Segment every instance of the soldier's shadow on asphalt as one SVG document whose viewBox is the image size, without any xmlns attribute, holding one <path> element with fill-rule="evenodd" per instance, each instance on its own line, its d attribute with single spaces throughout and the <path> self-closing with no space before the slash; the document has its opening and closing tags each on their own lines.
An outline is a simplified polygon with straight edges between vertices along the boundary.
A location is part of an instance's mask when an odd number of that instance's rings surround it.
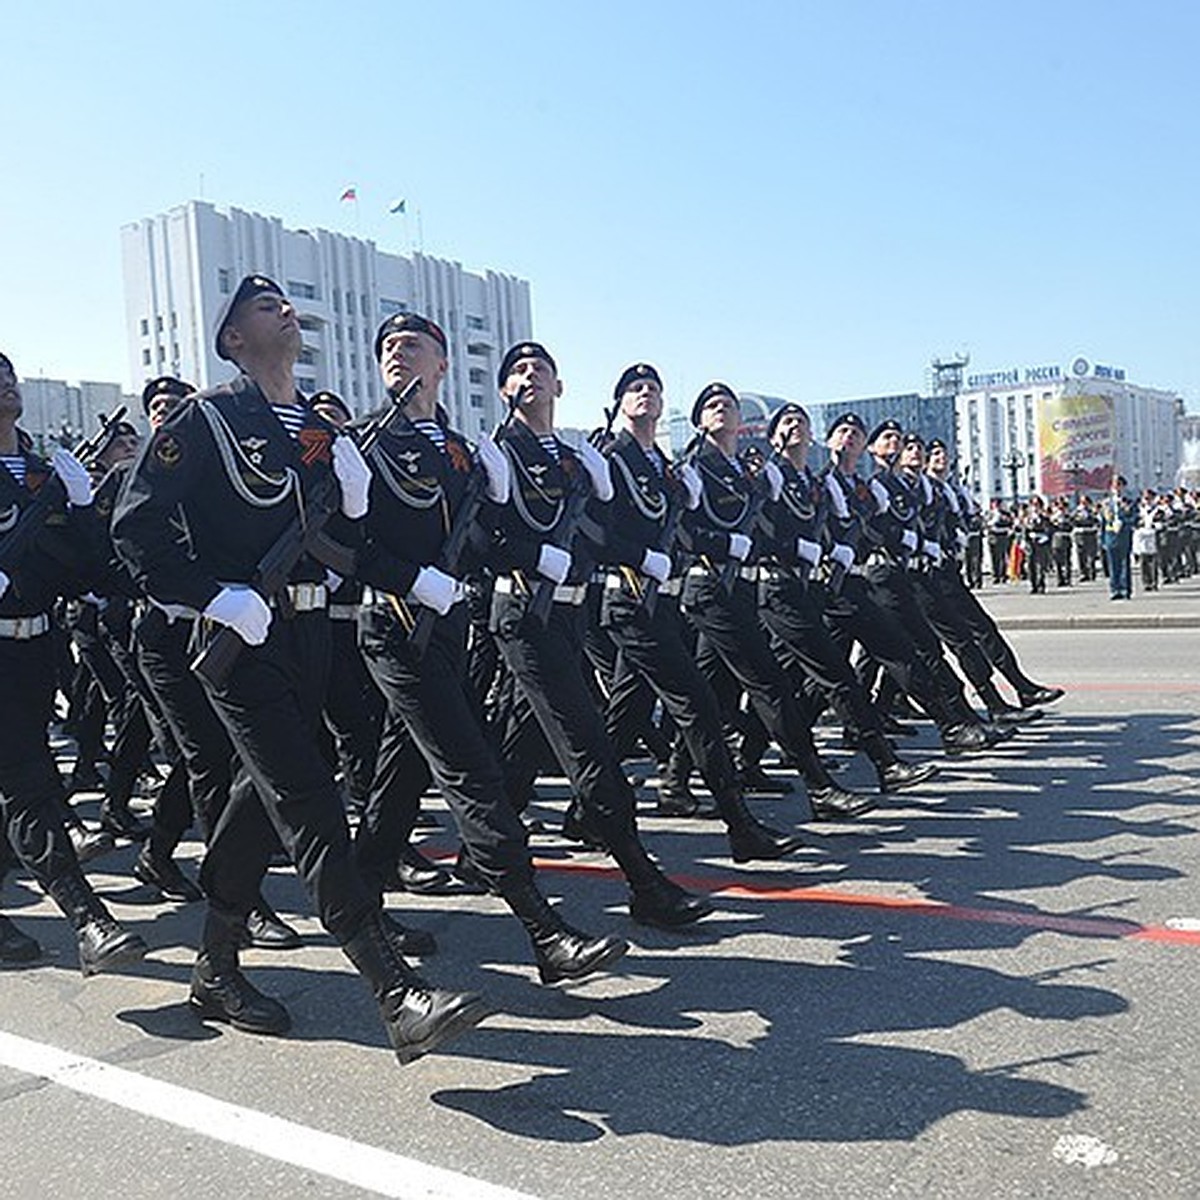
<svg viewBox="0 0 1200 1200">
<path fill-rule="evenodd" d="M 650 832 L 649 844 L 668 865 L 713 860 L 685 869 L 690 880 L 742 878 L 765 887 L 864 891 L 855 882 L 916 885 L 928 901 L 955 906 L 962 920 L 862 906 L 717 898 L 719 912 L 684 939 L 638 931 L 632 936 L 655 953 L 629 959 L 632 994 L 590 1000 L 512 988 L 507 975 L 482 985 L 516 1021 L 514 1028 L 482 1027 L 453 1050 L 529 1068 L 532 1078 L 497 1088 L 447 1088 L 433 1100 L 518 1136 L 576 1142 L 635 1132 L 730 1146 L 775 1140 L 909 1140 L 949 1114 L 967 1111 L 1058 1119 L 1087 1107 L 1087 1094 L 1069 1085 L 1072 1064 L 1100 1051 L 1096 1024 L 1128 1010 L 1126 998 L 1096 984 L 1113 958 L 1102 946 L 1140 927 L 1119 914 L 1144 885 L 1181 875 L 1154 857 L 1156 843 L 1196 833 L 1195 717 L 1166 713 L 1108 718 L 1055 718 L 1033 727 L 1005 753 L 948 764 L 942 795 L 937 781 L 856 825 L 817 827 L 802 865 L 731 871 L 716 825 L 696 821 L 695 832 Z M 1031 1023 L 1029 1045 L 1054 1047 L 1049 1055 L 1000 1054 L 994 1062 L 974 1063 L 929 1048 L 930 1037 L 1003 1010 Z M 1032 935 L 1055 929 L 1070 940 L 1056 968 L 1016 975 L 931 954 L 1017 948 Z M 1022 902 L 1013 892 L 1050 889 L 1090 878 L 1130 882 L 1132 894 L 1086 909 Z M 781 960 L 776 942 L 763 958 L 724 952 L 733 936 L 758 934 L 806 939 L 795 960 Z M 519 1028 L 522 1019 L 540 1025 L 591 1014 L 586 1032 Z M 788 803 L 753 802 L 760 816 L 783 825 Z"/>
</svg>

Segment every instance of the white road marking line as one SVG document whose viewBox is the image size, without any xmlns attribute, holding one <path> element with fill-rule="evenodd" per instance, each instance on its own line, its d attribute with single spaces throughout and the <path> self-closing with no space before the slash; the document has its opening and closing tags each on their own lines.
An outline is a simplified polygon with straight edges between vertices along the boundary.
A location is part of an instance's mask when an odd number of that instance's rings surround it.
<svg viewBox="0 0 1200 1200">
<path fill-rule="evenodd" d="M 533 1200 L 528 1195 L 218 1099 L 50 1046 L 0 1031 L 0 1064 L 70 1090 L 283 1163 L 386 1196 L 408 1200 Z"/>
</svg>

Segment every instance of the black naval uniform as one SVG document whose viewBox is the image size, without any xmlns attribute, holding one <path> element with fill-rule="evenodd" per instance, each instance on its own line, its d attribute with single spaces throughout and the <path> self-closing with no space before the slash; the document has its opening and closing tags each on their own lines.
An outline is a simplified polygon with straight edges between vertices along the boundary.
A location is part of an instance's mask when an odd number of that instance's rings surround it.
<svg viewBox="0 0 1200 1200">
<path fill-rule="evenodd" d="M 536 890 L 524 825 L 505 797 L 503 772 L 484 731 L 482 714 L 468 678 L 466 648 L 469 616 L 465 603 L 455 603 L 445 615 L 436 616 L 423 656 L 410 640 L 424 607 L 407 598 L 423 566 L 436 565 L 475 472 L 483 471 L 463 437 L 435 422 L 405 422 L 379 439 L 371 454 L 372 496 L 359 575 L 367 585 L 359 618 L 360 643 L 369 670 L 386 701 L 386 712 L 378 762 L 381 775 L 389 777 L 393 762 L 413 744 L 425 759 L 456 820 L 471 869 L 507 901 L 529 931 L 543 982 L 579 977 L 617 960 L 628 947 L 617 939 L 592 939 L 565 925 Z M 368 884 L 380 895 L 410 831 L 392 817 L 386 788 L 375 787 L 356 838 L 356 854 Z"/>
<path fill-rule="evenodd" d="M 236 785 L 211 839 L 201 874 L 210 905 L 192 983 L 192 1002 L 204 1014 L 255 1032 L 281 1033 L 291 1025 L 286 1008 L 255 990 L 238 970 L 237 948 L 277 831 L 325 926 L 371 985 L 397 1056 L 404 1062 L 449 1035 L 447 1021 L 457 1029 L 478 1019 L 482 1004 L 477 997 L 430 991 L 411 973 L 382 926 L 375 903 L 354 862 L 343 806 L 316 738 L 328 679 L 329 634 L 324 566 L 304 554 L 280 594 L 267 598 L 274 610 L 266 640 L 260 646 L 245 646 L 225 682 L 205 689 L 254 787 Z M 332 472 L 334 430 L 295 395 L 304 412 L 298 430 L 290 434 L 253 380 L 243 374 L 223 386 L 198 394 L 156 431 L 132 470 L 114 520 L 114 539 L 143 589 L 157 601 L 185 605 L 200 614 L 226 584 L 250 582 L 259 561 L 302 510 L 313 489 Z M 354 542 L 360 530 L 338 514 L 330 528 Z M 203 618 L 197 625 L 197 642 L 202 644 L 212 628 Z"/>
<path fill-rule="evenodd" d="M 932 767 L 902 764 L 886 734 L 878 712 L 822 619 L 821 597 L 808 582 L 822 558 L 831 501 L 824 482 L 805 465 L 799 470 L 785 458 L 776 461 L 784 480 L 779 500 L 767 503 L 760 526 L 759 607 L 773 645 L 789 674 L 811 682 L 834 708 L 854 742 L 861 746 L 875 765 L 882 791 L 892 791 L 924 781 L 936 773 Z"/>
<path fill-rule="evenodd" d="M 724 739 L 719 702 L 684 645 L 675 598 L 679 591 L 678 574 L 659 585 L 652 614 L 643 600 L 651 580 L 641 571 L 648 551 L 659 549 L 673 506 L 684 505 L 686 492 L 657 445 L 645 450 L 629 431 L 621 431 L 608 451 L 615 495 L 608 507 L 607 565 L 600 622 L 618 648 L 618 671 L 634 671 L 656 694 L 675 723 L 716 802 L 718 812 L 727 825 L 734 861 L 784 856 L 799 845 L 799 840 L 776 832 L 756 820 L 745 806 L 733 760 Z"/>
<path fill-rule="evenodd" d="M 592 489 L 586 471 L 576 454 L 555 437 L 549 448 L 520 420 L 505 429 L 501 443 L 511 465 L 512 489 L 508 505 L 487 504 L 484 515 L 492 538 L 490 560 L 496 574 L 490 623 L 519 696 L 507 713 L 503 755 L 511 799 L 519 805 L 531 767 L 539 758 L 540 740 L 527 725 L 535 719 L 581 803 L 585 819 L 620 866 L 632 889 L 630 911 L 636 921 L 670 927 L 693 922 L 710 910 L 706 901 L 688 894 L 669 881 L 645 851 L 636 829 L 634 797 L 584 677 L 582 667 L 582 604 L 599 546 L 580 535 L 568 539 L 564 528 L 573 489 Z M 554 601 L 545 624 L 527 610 L 541 578 L 537 569 L 542 546 L 570 540 L 571 568 L 565 583 L 554 587 Z"/>
<path fill-rule="evenodd" d="M 704 487 L 696 510 L 684 513 L 683 528 L 694 560 L 686 574 L 681 603 L 683 613 L 698 632 L 698 663 L 718 692 L 721 670 L 728 672 L 748 697 L 753 711 L 782 752 L 798 766 L 804 778 L 815 815 L 851 815 L 871 808 L 871 800 L 839 789 L 818 757 L 810 726 L 759 621 L 757 589 L 758 566 L 736 561 L 731 553 L 732 535 L 747 532 L 742 528 L 755 504 L 755 488 L 768 486 L 765 479 L 753 480 L 738 459 L 730 459 L 709 439 L 694 460 Z M 733 585 L 727 589 L 721 574 L 733 574 Z M 732 710 L 726 711 L 727 722 L 731 723 Z"/>
<path fill-rule="evenodd" d="M 5 833 L 0 842 L 0 880 L 15 855 L 71 921 L 79 940 L 81 966 L 85 975 L 137 961 L 146 953 L 143 940 L 119 927 L 83 876 L 62 820 L 63 787 L 47 737 L 56 683 L 50 613 L 60 595 L 81 591 L 98 566 L 101 540 L 99 522 L 93 508 L 69 506 L 64 498 L 54 501 L 45 525 L 19 561 L 6 566 L 11 581 L 0 600 L 0 806 Z M 0 465 L 0 551 L 26 509 L 41 501 L 42 488 L 62 490 L 49 464 L 26 449 L 16 454 L 16 475 L 8 465 Z M 29 961 L 41 953 L 37 945 L 0 917 L 0 953 L 11 961 Z"/>
</svg>

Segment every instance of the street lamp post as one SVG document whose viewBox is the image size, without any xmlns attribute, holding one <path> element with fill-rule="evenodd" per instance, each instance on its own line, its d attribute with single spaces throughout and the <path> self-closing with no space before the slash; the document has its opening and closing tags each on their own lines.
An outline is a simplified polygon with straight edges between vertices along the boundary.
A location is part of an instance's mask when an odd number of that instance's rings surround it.
<svg viewBox="0 0 1200 1200">
<path fill-rule="evenodd" d="M 1009 472 L 1012 501 L 1015 507 L 1018 501 L 1018 483 L 1017 476 L 1019 470 L 1024 463 L 1022 456 L 1016 450 L 1010 450 L 1003 459 L 1001 464 L 1003 468 Z"/>
</svg>

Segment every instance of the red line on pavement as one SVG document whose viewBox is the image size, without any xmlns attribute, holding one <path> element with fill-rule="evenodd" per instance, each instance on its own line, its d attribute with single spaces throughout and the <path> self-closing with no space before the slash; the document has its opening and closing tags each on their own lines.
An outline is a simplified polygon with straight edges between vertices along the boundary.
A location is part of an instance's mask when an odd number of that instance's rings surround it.
<svg viewBox="0 0 1200 1200">
<path fill-rule="evenodd" d="M 1026 910 L 968 907 L 915 898 L 846 892 L 831 888 L 776 885 L 697 876 L 675 876 L 676 883 L 694 890 L 731 898 L 763 900 L 775 902 L 825 904 L 903 912 L 916 915 L 991 924 L 1017 926 L 1088 937 L 1125 938 L 1163 943 L 1200 946 L 1200 930 L 1175 930 L 1160 926 L 1149 926 L 1116 918 L 1083 918 Z M 621 879 L 621 872 L 614 867 L 561 859 L 537 858 L 534 865 L 540 870 L 586 874 L 606 878 Z"/>
</svg>

